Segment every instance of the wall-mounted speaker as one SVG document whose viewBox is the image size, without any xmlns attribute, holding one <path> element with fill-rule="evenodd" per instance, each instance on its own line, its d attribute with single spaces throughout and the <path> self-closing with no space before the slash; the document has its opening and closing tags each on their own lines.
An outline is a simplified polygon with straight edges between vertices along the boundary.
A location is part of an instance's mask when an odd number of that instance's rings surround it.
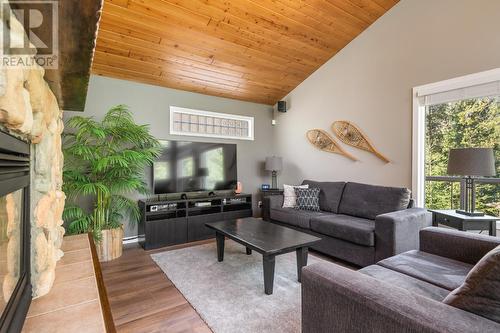
<svg viewBox="0 0 500 333">
<path fill-rule="evenodd" d="M 283 101 L 278 101 L 277 106 L 277 110 L 280 112 L 287 112 L 286 105 L 286 101 L 282 100 Z"/>
</svg>

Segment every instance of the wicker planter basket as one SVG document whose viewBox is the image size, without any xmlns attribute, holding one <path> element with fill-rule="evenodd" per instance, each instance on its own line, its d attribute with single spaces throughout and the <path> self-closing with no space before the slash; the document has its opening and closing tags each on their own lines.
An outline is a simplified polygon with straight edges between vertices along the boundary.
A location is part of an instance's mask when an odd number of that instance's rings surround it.
<svg viewBox="0 0 500 333">
<path fill-rule="evenodd" d="M 124 233 L 123 226 L 113 229 L 102 230 L 102 239 L 98 242 L 96 242 L 96 248 L 99 259 L 99 261 L 104 262 L 113 260 L 120 257 L 122 254 L 123 241 Z"/>
</svg>

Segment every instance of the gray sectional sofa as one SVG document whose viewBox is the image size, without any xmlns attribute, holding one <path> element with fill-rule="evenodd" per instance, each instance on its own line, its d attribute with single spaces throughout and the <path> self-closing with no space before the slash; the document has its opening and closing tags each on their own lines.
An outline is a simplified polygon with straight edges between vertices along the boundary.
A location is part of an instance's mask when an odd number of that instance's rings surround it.
<svg viewBox="0 0 500 333">
<path fill-rule="evenodd" d="M 420 231 L 420 250 L 412 250 L 381 261 L 374 265 L 355 271 L 330 263 L 313 264 L 304 268 L 302 272 L 302 333 L 338 332 L 347 333 L 361 332 L 384 333 L 389 332 L 454 333 L 467 333 L 478 332 L 487 333 L 500 332 L 500 323 L 446 304 L 441 302 L 450 292 L 462 284 L 471 268 L 487 253 L 500 244 L 500 238 L 435 227 L 429 227 Z M 499 290 L 491 290 L 493 294 Z"/>
<path fill-rule="evenodd" d="M 319 198 L 320 212 L 297 210 L 293 208 L 282 208 L 283 196 L 279 195 L 265 197 L 263 203 L 263 216 L 266 220 L 312 234 L 322 238 L 322 240 L 310 247 L 315 250 L 350 262 L 360 266 L 366 266 L 399 253 L 418 248 L 418 233 L 421 228 L 431 225 L 431 215 L 425 209 L 417 208 L 412 208 L 413 203 L 410 197 L 410 191 L 405 188 L 385 187 L 349 182 L 319 182 L 306 180 L 302 183 L 310 186 L 321 189 Z"/>
</svg>

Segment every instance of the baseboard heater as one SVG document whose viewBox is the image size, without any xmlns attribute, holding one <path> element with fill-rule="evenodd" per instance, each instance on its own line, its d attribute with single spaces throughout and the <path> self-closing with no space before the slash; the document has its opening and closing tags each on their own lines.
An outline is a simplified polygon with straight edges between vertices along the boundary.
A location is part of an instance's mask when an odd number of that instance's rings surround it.
<svg viewBox="0 0 500 333">
<path fill-rule="evenodd" d="M 123 240 L 123 244 L 129 244 L 138 242 L 139 238 L 139 236 L 132 236 L 128 237 L 124 237 Z"/>
</svg>

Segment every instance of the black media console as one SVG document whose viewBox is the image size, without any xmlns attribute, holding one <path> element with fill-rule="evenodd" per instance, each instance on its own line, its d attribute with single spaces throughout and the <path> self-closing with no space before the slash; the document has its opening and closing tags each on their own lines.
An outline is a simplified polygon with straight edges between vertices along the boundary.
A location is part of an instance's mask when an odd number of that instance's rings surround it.
<svg viewBox="0 0 500 333">
<path fill-rule="evenodd" d="M 189 199 L 171 200 L 139 200 L 139 206 L 142 214 L 139 226 L 139 241 L 145 250 L 196 241 L 215 237 L 215 232 L 205 226 L 205 223 L 248 217 L 252 217 L 252 196 L 249 194 L 239 194 L 241 195 L 221 196 L 213 196 Z"/>
</svg>

